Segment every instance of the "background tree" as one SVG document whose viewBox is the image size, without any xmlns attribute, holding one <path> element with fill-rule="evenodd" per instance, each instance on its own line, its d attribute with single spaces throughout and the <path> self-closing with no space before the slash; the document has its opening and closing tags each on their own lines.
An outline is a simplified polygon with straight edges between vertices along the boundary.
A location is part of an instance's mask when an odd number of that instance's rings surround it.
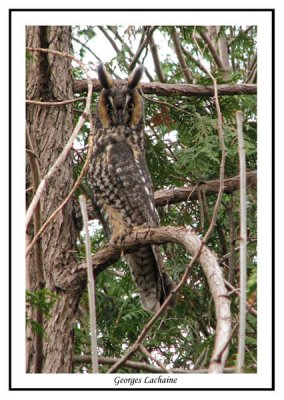
<svg viewBox="0 0 284 400">
<path fill-rule="evenodd" d="M 145 65 L 145 80 L 141 85 L 145 102 L 146 142 L 146 155 L 156 191 L 156 200 L 162 225 L 190 225 L 203 236 L 210 223 L 219 188 L 220 160 L 220 148 L 217 131 L 217 112 L 213 97 L 212 81 L 208 71 L 217 79 L 219 98 L 227 155 L 225 167 L 225 188 L 215 227 L 208 244 L 218 257 L 231 295 L 234 326 L 238 321 L 238 270 L 239 205 L 238 186 L 238 151 L 234 111 L 242 109 L 247 161 L 247 174 L 249 186 L 247 202 L 248 228 L 248 300 L 250 307 L 247 318 L 246 371 L 255 371 L 256 365 L 256 98 L 256 27 L 225 26 L 219 27 L 113 26 L 75 27 L 27 27 L 27 46 L 69 53 L 86 62 L 103 61 L 115 78 L 122 79 L 140 63 Z M 87 272 L 83 269 L 84 249 L 77 199 L 80 192 L 91 196 L 87 182 L 84 178 L 75 195 L 50 223 L 27 258 L 27 372 L 84 372 L 90 370 L 90 343 L 88 302 L 85 288 Z M 87 84 L 81 68 L 71 64 L 70 58 L 39 52 L 27 52 L 27 99 L 31 101 L 58 102 L 78 98 L 77 102 L 55 106 L 27 103 L 27 205 L 29 205 L 40 180 L 59 156 L 75 125 L 83 114 Z M 201 269 L 196 264 L 180 293 L 177 307 L 156 323 L 144 340 L 143 346 L 119 371 L 124 372 L 162 371 L 165 366 L 174 370 L 207 369 L 212 350 L 215 325 L 215 312 L 210 291 Z M 98 346 L 101 372 L 107 372 L 109 366 L 115 362 L 136 339 L 149 318 L 149 314 L 141 308 L 138 295 L 127 265 L 120 260 L 97 275 Z M 35 210 L 28 232 L 28 244 L 43 224 L 68 195 L 81 172 L 86 159 L 89 122 L 85 122 L 71 152 L 50 180 Z M 162 247 L 169 272 L 177 283 L 191 258 L 178 244 L 168 244 Z M 95 210 L 90 203 L 89 216 L 92 221 L 92 245 L 94 254 L 106 241 Z M 237 351 L 237 337 L 233 334 L 226 368 L 234 367 Z M 113 59 L 102 59 L 103 48 L 113 48 Z M 100 88 L 95 78 L 93 84 L 93 102 L 95 103 Z"/>
</svg>

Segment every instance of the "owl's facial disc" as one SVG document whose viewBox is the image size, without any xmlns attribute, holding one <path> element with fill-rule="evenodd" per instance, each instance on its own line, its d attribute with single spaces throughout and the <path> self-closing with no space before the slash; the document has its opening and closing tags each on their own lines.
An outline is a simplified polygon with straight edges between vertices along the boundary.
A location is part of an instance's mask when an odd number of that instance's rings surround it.
<svg viewBox="0 0 284 400">
<path fill-rule="evenodd" d="M 125 125 L 129 125 L 133 126 L 133 115 L 135 112 L 135 96 L 128 93 L 124 93 L 123 91 L 120 91 L 116 93 L 111 93 L 107 97 L 107 106 L 108 114 L 111 120 L 111 126 Z M 139 101 L 140 103 L 140 99 L 136 99 Z M 135 121 L 138 118 L 134 118 Z"/>
</svg>

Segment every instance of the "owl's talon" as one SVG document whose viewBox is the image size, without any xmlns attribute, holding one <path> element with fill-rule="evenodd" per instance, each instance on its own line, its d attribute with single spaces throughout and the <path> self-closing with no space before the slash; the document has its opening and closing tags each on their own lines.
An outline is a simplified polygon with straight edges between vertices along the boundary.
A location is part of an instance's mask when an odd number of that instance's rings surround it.
<svg viewBox="0 0 284 400">
<path fill-rule="evenodd" d="M 131 229 L 124 229 L 117 233 L 112 235 L 110 239 L 109 243 L 114 246 L 122 246 L 123 243 L 126 237 L 131 231 Z"/>
</svg>

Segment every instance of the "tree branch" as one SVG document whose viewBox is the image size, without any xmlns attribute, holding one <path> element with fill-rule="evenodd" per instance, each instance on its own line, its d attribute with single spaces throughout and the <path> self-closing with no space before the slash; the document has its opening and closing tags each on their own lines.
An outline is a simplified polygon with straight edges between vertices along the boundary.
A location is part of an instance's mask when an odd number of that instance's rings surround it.
<svg viewBox="0 0 284 400">
<path fill-rule="evenodd" d="M 131 72 L 134 68 L 144 48 L 147 46 L 154 31 L 157 27 L 155 26 L 151 26 L 153 27 L 149 27 L 146 37 L 140 45 L 132 60 L 129 65 L 129 69 Z"/>
<path fill-rule="evenodd" d="M 200 31 L 199 33 L 202 38 L 207 45 L 216 64 L 220 69 L 225 70 L 226 68 L 218 54 L 213 44 L 206 33 L 204 31 Z"/>
<path fill-rule="evenodd" d="M 108 40 L 112 46 L 116 53 L 117 54 L 121 53 L 120 52 L 120 50 L 117 46 L 115 42 L 108 33 L 106 29 L 102 26 L 98 26 L 98 27 Z"/>
<path fill-rule="evenodd" d="M 45 102 L 33 100 L 26 100 L 26 104 L 30 104 L 44 106 L 55 106 L 66 105 L 79 101 L 85 101 L 86 99 L 86 97 L 80 97 L 76 98 L 68 100 L 57 102 Z"/>
<path fill-rule="evenodd" d="M 158 82 L 145 82 L 139 84 L 145 94 L 153 94 L 165 96 L 187 96 L 185 97 L 194 96 L 214 96 L 214 85 L 204 85 L 182 84 L 169 84 Z M 239 95 L 243 94 L 250 95 L 257 95 L 257 84 L 218 84 L 217 87 L 219 96 L 228 95 Z M 87 90 L 87 80 L 83 79 L 84 80 L 75 80 L 73 84 L 73 89 L 74 93 L 81 93 Z M 93 91 L 98 93 L 102 89 L 101 85 L 98 79 L 92 79 Z"/>
<path fill-rule="evenodd" d="M 160 207 L 166 206 L 170 204 L 176 204 L 181 202 L 185 202 L 198 199 L 198 188 L 202 187 L 202 193 L 207 196 L 214 195 L 218 194 L 220 184 L 220 180 L 216 179 L 198 184 L 193 184 L 188 186 L 171 189 L 162 190 L 154 192 L 155 206 Z M 239 175 L 224 179 L 224 193 L 232 193 L 236 190 L 239 190 Z M 256 187 L 257 183 L 257 171 L 248 171 L 247 174 L 247 185 L 250 186 Z M 97 217 L 91 203 L 88 203 L 88 214 L 90 219 L 96 219 Z"/>
<path fill-rule="evenodd" d="M 193 78 L 192 73 L 188 67 L 186 63 L 186 61 L 184 57 L 181 44 L 176 30 L 174 26 L 171 31 L 171 36 L 173 41 L 175 52 L 179 62 L 182 71 L 185 78 L 186 82 L 190 84 L 193 82 Z"/>
<path fill-rule="evenodd" d="M 240 301 L 239 324 L 238 352 L 237 365 L 237 372 L 242 374 L 243 370 L 245 353 L 245 348 L 246 318 L 246 306 L 247 272 L 247 215 L 246 210 L 247 206 L 246 185 L 246 164 L 245 147 L 243 137 L 243 124 L 242 126 L 243 115 L 241 111 L 237 111 L 236 114 L 237 131 L 238 141 L 239 158 L 240 180 L 240 262 Z"/>
<path fill-rule="evenodd" d="M 85 238 L 86 260 L 87 267 L 88 285 L 89 315 L 90 321 L 91 348 L 92 368 L 92 373 L 98 373 L 98 357 L 97 334 L 96 306 L 96 300 L 95 283 L 92 265 L 91 245 L 89 233 L 88 228 L 88 220 L 86 203 L 86 199 L 84 195 L 79 195 L 79 202 L 81 207 L 81 211 L 83 219 L 83 224 L 85 231 Z"/>
<path fill-rule="evenodd" d="M 172 189 L 165 190 L 161 190 L 154 193 L 155 201 L 155 206 L 165 206 L 169 204 L 173 204 L 185 201 L 187 201 L 190 195 L 190 200 L 194 200 L 198 199 L 198 187 L 202 186 L 206 195 L 206 196 L 218 194 L 220 184 L 220 180 L 218 179 L 198 184 L 200 185 L 195 184 L 184 187 Z M 234 191 L 239 189 L 240 185 L 240 176 L 239 175 L 225 179 L 224 180 L 224 193 L 231 193 Z M 247 179 L 247 185 L 252 186 L 256 186 L 257 180 L 257 171 L 251 171 L 246 173 Z"/>
<path fill-rule="evenodd" d="M 161 227 L 157 228 L 151 228 L 135 229 L 131 234 L 126 237 L 121 246 L 117 247 L 106 245 L 92 257 L 93 265 L 96 275 L 119 258 L 122 252 L 132 251 L 142 245 L 149 244 L 161 244 L 169 242 L 179 243 L 185 247 L 186 251 L 193 256 L 192 260 L 179 283 L 172 292 L 172 296 L 185 283 L 190 269 L 198 257 L 208 282 L 214 300 L 215 306 L 217 323 L 214 350 L 210 368 L 215 372 L 221 372 L 224 366 L 226 359 L 226 353 L 224 350 L 221 355 L 219 350 L 224 348 L 224 343 L 227 343 L 230 333 L 230 302 L 227 296 L 227 292 L 219 265 L 216 257 L 204 244 L 195 232 L 189 227 Z M 54 275 L 57 287 L 66 290 L 73 286 L 81 287 L 86 284 L 86 264 L 75 265 L 61 266 Z M 149 329 L 159 316 L 166 308 L 171 296 L 168 296 L 159 311 L 147 323 L 134 344 L 120 361 L 111 368 L 109 372 L 114 372 L 135 351 L 144 338 Z"/>
<path fill-rule="evenodd" d="M 193 78 L 192 73 L 188 67 L 186 63 L 182 49 L 182 47 L 176 30 L 174 26 L 171 32 L 171 36 L 173 41 L 175 52 L 177 57 L 184 76 L 187 83 L 191 84 L 193 82 Z"/>
<path fill-rule="evenodd" d="M 144 371 L 150 373 L 164 373 L 165 371 L 161 368 L 150 365 L 143 362 L 127 360 L 124 365 L 129 368 L 140 371 Z M 204 369 L 188 370 L 180 368 L 172 368 L 169 372 L 176 373 L 182 373 L 188 374 L 204 373 L 202 374 L 208 373 L 208 369 Z M 91 364 L 91 356 L 87 355 L 73 355 L 73 364 Z M 99 357 L 99 364 L 106 365 L 111 365 L 117 363 L 118 359 L 111 357 Z M 225 373 L 234 373 L 235 371 L 234 367 L 228 367 L 223 369 Z"/>
<path fill-rule="evenodd" d="M 155 68 L 155 71 L 160 82 L 165 83 L 166 81 L 166 79 L 163 72 L 161 63 L 159 57 L 156 43 L 155 42 L 153 36 L 151 36 L 149 43 L 152 56 Z"/>
</svg>

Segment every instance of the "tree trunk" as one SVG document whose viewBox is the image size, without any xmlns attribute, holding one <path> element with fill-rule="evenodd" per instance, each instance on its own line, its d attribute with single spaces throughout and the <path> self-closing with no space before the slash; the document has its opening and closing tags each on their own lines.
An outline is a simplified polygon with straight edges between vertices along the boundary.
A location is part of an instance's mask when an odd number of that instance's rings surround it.
<svg viewBox="0 0 284 400">
<path fill-rule="evenodd" d="M 49 372 L 54 373 L 71 372 L 72 364 L 73 330 L 78 302 L 80 298 L 81 288 L 65 291 L 56 286 L 55 272 L 74 262 L 75 258 L 76 230 L 72 216 L 73 206 L 70 201 L 48 227 L 42 238 L 33 249 L 33 253 L 27 264 L 27 288 L 33 292 L 45 287 L 57 295 L 56 302 L 51 311 L 51 317 L 43 318 L 39 310 L 29 309 L 29 316 L 41 323 L 43 320 L 44 336 L 33 333 L 29 327 L 27 331 L 27 372 Z M 27 178 L 28 186 L 36 187 L 35 176 L 36 165 L 31 162 L 32 157 L 37 159 L 38 175 L 42 178 L 54 163 L 71 134 L 73 126 L 72 105 L 65 105 L 53 107 L 46 107 L 29 104 L 26 112 L 27 126 L 27 148 L 30 148 L 27 164 Z M 70 60 L 64 57 L 38 52 L 27 55 L 27 98 L 32 100 L 51 101 L 60 101 L 73 98 Z M 61 203 L 70 191 L 73 185 L 73 172 L 71 155 L 69 155 L 59 170 L 48 183 L 46 190 L 41 198 L 38 210 L 42 221 L 38 220 L 35 213 L 28 232 L 29 241 L 38 228 Z M 31 26 L 26 29 L 26 46 L 46 48 L 69 53 L 71 41 L 71 27 L 59 26 Z M 32 199 L 28 198 L 27 203 Z"/>
</svg>

